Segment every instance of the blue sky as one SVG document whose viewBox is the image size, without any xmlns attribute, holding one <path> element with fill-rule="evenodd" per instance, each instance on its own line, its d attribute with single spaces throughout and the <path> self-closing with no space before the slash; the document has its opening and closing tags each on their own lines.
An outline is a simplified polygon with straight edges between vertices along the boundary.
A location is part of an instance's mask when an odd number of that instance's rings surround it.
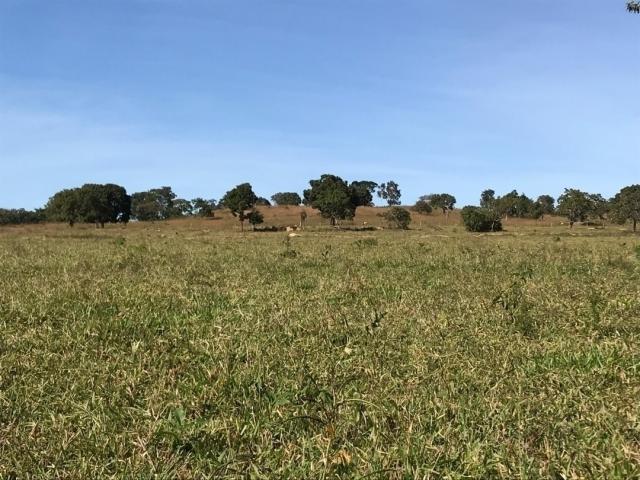
<svg viewBox="0 0 640 480">
<path fill-rule="evenodd" d="M 611 196 L 623 186 L 640 181 L 640 16 L 625 13 L 624 0 L 455 0 L 0 0 L 0 207 L 39 207 L 57 190 L 90 182 L 115 182 L 132 192 L 169 184 L 182 197 L 218 198 L 233 185 L 249 180 L 258 194 L 268 196 L 277 191 L 303 191 L 309 179 L 331 172 L 350 180 L 398 181 L 406 204 L 426 193 L 447 191 L 456 195 L 459 205 L 477 203 L 480 191 L 490 187 L 503 194 L 515 188 L 533 197 L 546 192 L 556 196 L 567 186 Z"/>
</svg>

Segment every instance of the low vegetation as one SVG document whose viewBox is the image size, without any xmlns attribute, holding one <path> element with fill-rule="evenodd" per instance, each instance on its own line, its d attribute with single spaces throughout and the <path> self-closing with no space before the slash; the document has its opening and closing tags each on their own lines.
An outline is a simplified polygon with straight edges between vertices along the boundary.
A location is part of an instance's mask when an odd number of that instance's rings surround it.
<svg viewBox="0 0 640 480">
<path fill-rule="evenodd" d="M 476 238 L 443 223 L 405 232 L 334 232 L 310 227 L 297 238 L 279 234 L 212 232 L 213 226 L 238 220 L 225 219 L 106 226 L 105 230 L 82 226 L 34 226 L 0 230 L 0 385 L 0 478 L 314 478 L 337 479 L 368 478 L 591 478 L 639 478 L 640 318 L 640 245 L 637 238 L 623 230 L 527 226 L 511 227 L 509 233 Z"/>
</svg>

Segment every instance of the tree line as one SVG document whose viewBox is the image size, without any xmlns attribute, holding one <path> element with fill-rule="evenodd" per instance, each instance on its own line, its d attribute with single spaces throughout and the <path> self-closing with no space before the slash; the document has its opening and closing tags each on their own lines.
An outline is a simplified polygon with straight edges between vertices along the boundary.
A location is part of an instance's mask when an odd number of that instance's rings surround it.
<svg viewBox="0 0 640 480">
<path fill-rule="evenodd" d="M 178 197 L 168 185 L 129 195 L 124 187 L 113 184 L 86 184 L 80 187 L 62 190 L 54 194 L 43 208 L 32 211 L 21 209 L 0 209 L 0 225 L 46 222 L 65 222 L 72 226 L 77 223 L 92 223 L 101 228 L 107 223 L 126 223 L 130 221 L 153 221 L 187 217 L 214 217 L 217 209 L 227 208 L 244 229 L 245 221 L 255 227 L 265 221 L 258 207 L 275 205 L 296 206 L 304 205 L 315 209 L 334 226 L 339 220 L 352 220 L 358 207 L 373 206 L 374 195 L 383 200 L 392 208 L 386 215 L 390 223 L 401 228 L 407 227 L 412 217 L 401 212 L 401 191 L 398 183 L 392 180 L 381 183 L 367 180 L 347 181 L 336 175 L 326 174 L 311 181 L 301 196 L 296 192 L 277 192 L 269 200 L 257 195 L 249 183 L 242 183 L 227 191 L 220 200 L 199 198 L 189 200 Z M 594 194 L 575 189 L 567 189 L 556 199 L 550 195 L 542 195 L 534 199 L 515 190 L 499 197 L 493 189 L 485 189 L 480 196 L 479 206 L 465 206 L 461 211 L 464 225 L 471 231 L 496 231 L 502 229 L 502 220 L 509 217 L 539 219 L 547 215 L 558 215 L 566 217 L 570 227 L 579 222 L 606 220 L 622 224 L 630 221 L 634 232 L 640 219 L 640 185 L 631 185 L 621 189 L 613 198 L 607 199 L 600 194 Z M 433 193 L 421 196 L 411 208 L 415 213 L 428 215 L 436 210 L 447 216 L 456 206 L 456 197 L 449 193 Z"/>
</svg>

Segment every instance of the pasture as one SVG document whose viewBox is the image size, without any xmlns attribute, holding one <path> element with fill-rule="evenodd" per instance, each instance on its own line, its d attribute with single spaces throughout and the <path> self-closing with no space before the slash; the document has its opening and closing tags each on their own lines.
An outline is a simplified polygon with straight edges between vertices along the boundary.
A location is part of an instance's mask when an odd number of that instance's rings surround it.
<svg viewBox="0 0 640 480">
<path fill-rule="evenodd" d="M 103 230 L 90 227 L 38 226 L 0 229 L 0 478 L 317 479 L 640 478 L 640 239 L 615 227 L 598 230 L 559 227 L 557 220 L 506 225 L 504 234 L 470 235 L 455 221 L 436 216 L 408 231 L 329 231 L 313 223 L 295 239 L 283 233 L 238 233 L 229 219 L 109 226 Z"/>
</svg>

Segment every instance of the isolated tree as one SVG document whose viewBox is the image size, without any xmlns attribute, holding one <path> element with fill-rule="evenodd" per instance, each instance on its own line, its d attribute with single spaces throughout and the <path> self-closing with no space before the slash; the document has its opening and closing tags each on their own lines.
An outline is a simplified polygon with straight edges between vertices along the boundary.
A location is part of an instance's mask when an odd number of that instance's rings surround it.
<svg viewBox="0 0 640 480">
<path fill-rule="evenodd" d="M 251 186 L 248 182 L 238 185 L 226 193 L 220 202 L 221 205 L 229 209 L 234 217 L 238 217 L 241 224 L 241 230 L 244 231 L 244 222 L 251 210 L 253 210 L 257 200 L 257 197 L 253 191 Z"/>
<path fill-rule="evenodd" d="M 199 197 L 191 200 L 193 214 L 202 217 L 213 217 L 216 206 L 216 202 L 214 199 L 208 200 Z"/>
<path fill-rule="evenodd" d="M 392 206 L 382 215 L 387 221 L 392 228 L 401 229 L 407 230 L 411 221 L 411 216 L 409 212 L 405 209 L 401 207 L 397 206 Z"/>
<path fill-rule="evenodd" d="M 46 216 L 51 221 L 59 221 L 68 223 L 72 227 L 81 220 L 80 200 L 79 187 L 72 189 L 65 189 L 58 192 L 51 197 L 45 207 Z"/>
<path fill-rule="evenodd" d="M 384 199 L 390 207 L 391 206 L 400 205 L 401 192 L 397 183 L 391 180 L 389 182 L 383 183 L 379 185 L 377 193 L 378 197 Z"/>
<path fill-rule="evenodd" d="M 350 184 L 350 188 L 352 189 L 354 197 L 354 203 L 358 206 L 373 206 L 373 194 L 378 186 L 378 184 L 372 181 L 355 181 Z"/>
<path fill-rule="evenodd" d="M 412 208 L 415 212 L 425 215 L 432 213 L 433 209 L 429 202 L 425 200 L 418 200 Z"/>
<path fill-rule="evenodd" d="M 286 205 L 295 206 L 302 204 L 302 199 L 298 193 L 294 192 L 279 192 L 271 196 L 272 203 L 273 201 L 277 205 L 282 206 Z"/>
<path fill-rule="evenodd" d="M 542 216 L 547 215 L 552 215 L 555 211 L 555 198 L 549 195 L 541 195 L 537 198 L 536 202 L 539 206 L 542 213 Z"/>
<path fill-rule="evenodd" d="M 480 206 L 483 208 L 493 208 L 496 199 L 495 198 L 495 191 L 492 189 L 486 189 L 481 193 L 480 202 Z"/>
<path fill-rule="evenodd" d="M 637 225 L 640 220 L 640 183 L 622 188 L 611 201 L 611 210 L 612 218 L 619 223 L 623 223 L 627 221 L 631 221 L 633 226 L 633 231 L 637 232 Z"/>
<path fill-rule="evenodd" d="M 584 222 L 593 211 L 594 206 L 589 194 L 576 189 L 565 189 L 564 193 L 558 198 L 558 203 L 557 210 L 559 214 L 566 216 L 569 221 L 570 228 L 572 228 L 575 222 Z"/>
<path fill-rule="evenodd" d="M 262 224 L 264 222 L 264 218 L 263 214 L 259 211 L 255 209 L 253 209 L 248 213 L 247 218 L 248 221 L 251 225 L 253 230 L 255 231 L 256 227 L 258 224 Z"/>
<path fill-rule="evenodd" d="M 640 1 L 634 0 L 632 0 L 627 2 L 627 9 L 629 12 L 636 13 L 640 13 Z"/>
<path fill-rule="evenodd" d="M 304 191 L 304 203 L 319 210 L 322 217 L 329 219 L 332 226 L 336 225 L 337 219 L 350 219 L 354 217 L 357 205 L 355 200 L 357 197 L 352 188 L 341 178 L 337 176 L 329 174 L 325 174 L 316 180 L 309 180 L 310 188 Z"/>
<path fill-rule="evenodd" d="M 457 199 L 454 196 L 447 193 L 442 193 L 440 194 L 431 194 L 424 196 L 420 197 L 420 201 L 421 200 L 427 201 L 433 208 L 441 209 L 444 215 L 453 209 Z"/>
</svg>

